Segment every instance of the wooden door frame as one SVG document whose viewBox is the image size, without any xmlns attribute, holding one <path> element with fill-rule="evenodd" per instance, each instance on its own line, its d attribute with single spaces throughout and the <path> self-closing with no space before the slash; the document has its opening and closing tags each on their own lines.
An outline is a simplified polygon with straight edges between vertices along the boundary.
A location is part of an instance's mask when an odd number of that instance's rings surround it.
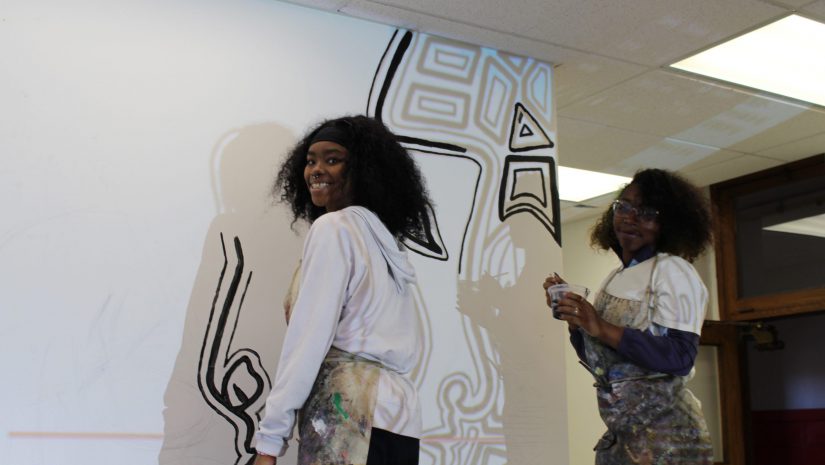
<svg viewBox="0 0 825 465">
<path fill-rule="evenodd" d="M 750 402 L 745 381 L 747 374 L 743 356 L 746 352 L 738 325 L 722 322 L 706 320 L 704 324 L 700 341 L 701 345 L 717 347 L 717 353 L 720 415 L 722 420 L 722 435 L 723 453 L 721 462 L 715 462 L 716 465 L 745 465 L 750 462 L 748 455 L 751 447 L 746 447 L 749 439 L 749 409 L 744 407 Z"/>
<path fill-rule="evenodd" d="M 737 229 L 735 207 L 736 200 L 742 196 L 813 178 L 825 177 L 825 153 L 814 156 L 719 183 L 710 186 L 711 201 L 714 207 L 713 229 L 720 316 L 721 320 L 740 321 L 750 321 L 820 311 L 825 307 L 825 287 L 806 289 L 749 297 L 740 297 L 738 291 Z"/>
</svg>

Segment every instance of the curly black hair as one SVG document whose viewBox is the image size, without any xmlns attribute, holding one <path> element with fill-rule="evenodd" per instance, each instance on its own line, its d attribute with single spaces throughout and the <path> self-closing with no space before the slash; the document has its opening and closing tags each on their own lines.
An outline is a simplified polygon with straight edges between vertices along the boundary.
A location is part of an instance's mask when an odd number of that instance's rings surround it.
<svg viewBox="0 0 825 465">
<path fill-rule="evenodd" d="M 691 262 L 702 253 L 712 240 L 710 207 L 705 197 L 696 186 L 677 174 L 670 171 L 658 169 L 646 169 L 636 172 L 629 185 L 634 185 L 638 187 L 645 205 L 659 210 L 658 220 L 660 230 L 656 246 L 657 251 L 679 256 Z M 618 250 L 619 244 L 613 228 L 613 211 L 611 206 L 602 215 L 591 231 L 591 244 L 594 248 Z"/>
<path fill-rule="evenodd" d="M 300 219 L 312 222 L 326 212 L 325 208 L 313 205 L 304 177 L 304 169 L 307 162 L 306 156 L 314 136 L 324 127 L 333 126 L 346 132 L 348 141 L 346 148 L 350 156 L 346 165 L 346 176 L 352 188 L 352 205 L 363 206 L 374 212 L 393 235 L 397 237 L 406 234 L 416 237 L 424 234 L 428 219 L 427 206 L 430 202 L 423 178 L 414 160 L 400 144 L 394 134 L 380 121 L 363 115 L 355 115 L 326 120 L 314 127 L 290 150 L 277 175 L 272 191 L 274 196 L 290 206 L 293 214 L 293 224 Z"/>
</svg>

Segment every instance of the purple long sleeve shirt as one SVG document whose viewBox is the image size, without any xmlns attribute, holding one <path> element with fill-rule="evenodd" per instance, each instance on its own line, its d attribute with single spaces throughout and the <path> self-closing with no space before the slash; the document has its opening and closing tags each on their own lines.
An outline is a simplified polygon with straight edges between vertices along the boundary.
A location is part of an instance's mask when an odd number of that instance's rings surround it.
<svg viewBox="0 0 825 465">
<path fill-rule="evenodd" d="M 693 367 L 698 351 L 699 335 L 688 331 L 684 331 L 671 328 L 663 328 L 662 335 L 655 335 L 649 330 L 645 331 L 629 328 L 625 328 L 617 350 L 622 355 L 634 363 L 649 370 L 681 376 L 687 375 Z M 583 338 L 581 331 L 571 331 L 570 340 L 580 359 L 586 362 L 584 351 Z M 626 266 L 631 267 L 656 255 L 654 248 L 649 247 L 639 251 L 636 255 Z M 621 258 L 621 249 L 613 251 Z"/>
</svg>

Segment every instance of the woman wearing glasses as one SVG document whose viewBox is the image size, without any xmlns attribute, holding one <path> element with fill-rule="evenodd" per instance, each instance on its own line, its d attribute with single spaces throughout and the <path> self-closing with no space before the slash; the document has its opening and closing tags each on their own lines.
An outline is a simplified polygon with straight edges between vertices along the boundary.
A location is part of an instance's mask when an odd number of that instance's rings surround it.
<svg viewBox="0 0 825 465">
<path fill-rule="evenodd" d="M 657 169 L 649 169 L 638 172 L 596 224 L 591 232 L 591 244 L 599 249 L 611 250 L 621 259 L 621 265 L 606 277 L 593 305 L 580 296 L 570 293 L 558 303 L 558 312 L 569 327 L 571 341 L 584 365 L 595 378 L 599 412 L 608 429 L 596 446 L 596 464 L 712 464 L 712 453 L 710 440 L 699 403 L 685 385 L 692 375 L 708 298 L 707 291 L 691 262 L 702 253 L 711 240 L 710 214 L 705 199 L 696 187 L 674 173 Z M 544 288 L 563 281 L 559 276 L 545 279 Z"/>
</svg>

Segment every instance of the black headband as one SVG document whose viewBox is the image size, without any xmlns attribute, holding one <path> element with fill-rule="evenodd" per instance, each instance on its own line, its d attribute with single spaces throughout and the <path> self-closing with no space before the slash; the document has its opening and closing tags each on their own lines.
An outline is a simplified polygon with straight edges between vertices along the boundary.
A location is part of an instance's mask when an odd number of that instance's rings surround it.
<svg viewBox="0 0 825 465">
<path fill-rule="evenodd" d="M 324 127 L 323 127 L 314 134 L 310 141 L 310 145 L 320 141 L 330 141 L 339 144 L 348 149 L 350 146 L 350 135 L 344 130 L 334 125 L 329 125 Z"/>
</svg>

